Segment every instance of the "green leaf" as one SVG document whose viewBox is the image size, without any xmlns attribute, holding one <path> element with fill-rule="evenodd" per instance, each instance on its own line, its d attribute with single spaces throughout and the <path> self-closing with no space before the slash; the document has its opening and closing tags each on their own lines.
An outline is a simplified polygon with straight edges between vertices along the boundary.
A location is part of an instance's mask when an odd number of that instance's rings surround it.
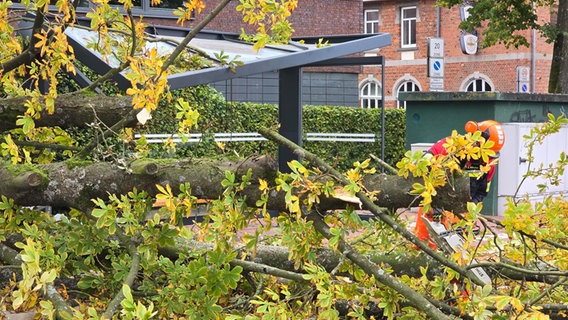
<svg viewBox="0 0 568 320">
<path fill-rule="evenodd" d="M 43 283 L 53 283 L 58 275 L 57 271 L 54 269 L 50 269 L 52 270 L 42 273 L 40 280 Z"/>
<path fill-rule="evenodd" d="M 21 126 L 22 126 L 23 133 L 27 135 L 31 133 L 31 131 L 35 128 L 35 124 L 34 120 L 30 117 L 29 116 L 25 116 L 21 118 L 20 118 L 16 121 L 16 125 Z"/>
</svg>

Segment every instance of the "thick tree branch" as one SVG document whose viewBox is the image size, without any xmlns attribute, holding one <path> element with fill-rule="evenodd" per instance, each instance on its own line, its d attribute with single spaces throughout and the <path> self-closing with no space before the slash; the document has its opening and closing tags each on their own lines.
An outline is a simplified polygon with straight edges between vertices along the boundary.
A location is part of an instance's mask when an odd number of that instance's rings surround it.
<svg viewBox="0 0 568 320">
<path fill-rule="evenodd" d="M 169 184 L 176 193 L 180 184 L 189 183 L 192 189 L 192 195 L 202 199 L 216 199 L 225 191 L 221 183 L 225 178 L 225 171 L 229 170 L 239 177 L 245 175 L 248 169 L 252 169 L 252 182 L 242 192 L 251 208 L 260 199 L 259 186 L 259 177 L 270 182 L 277 173 L 277 163 L 267 155 L 233 162 L 218 160 L 199 159 L 185 160 L 138 160 L 131 163 L 127 169 L 111 163 L 66 162 L 54 163 L 32 167 L 26 166 L 18 166 L 0 167 L 0 193 L 14 199 L 16 204 L 29 206 L 38 205 L 49 205 L 53 207 L 73 208 L 88 208 L 91 204 L 91 199 L 107 199 L 109 194 L 125 194 L 134 189 L 147 191 L 151 196 L 157 194 L 156 184 L 164 185 Z M 413 180 L 391 175 L 381 175 L 366 177 L 364 184 L 367 189 L 378 191 L 376 202 L 381 207 L 396 209 L 414 205 L 415 197 L 407 193 L 412 189 Z M 441 189 L 435 202 L 448 209 L 458 209 L 462 206 L 455 202 L 456 198 L 467 198 L 470 179 L 466 177 L 456 185 L 456 189 Z M 34 188 L 16 190 L 9 187 L 15 178 L 13 172 L 22 172 L 33 171 L 42 174 L 42 183 Z M 284 200 L 285 192 L 272 191 L 269 195 L 268 203 L 269 209 L 281 211 L 287 209 Z M 345 208 L 348 203 L 336 198 L 322 198 L 319 207 L 326 210 Z"/>
<path fill-rule="evenodd" d="M 119 120 L 123 121 L 123 125 L 127 127 L 132 127 L 138 124 L 135 116 L 130 114 L 132 107 L 132 98 L 129 96 L 119 96 L 111 97 L 100 95 L 95 95 L 84 93 L 61 94 L 54 100 L 54 113 L 50 114 L 45 111 L 42 113 L 40 118 L 35 120 L 36 127 L 60 127 L 64 129 L 74 127 L 86 127 L 91 124 L 100 121 L 106 126 L 112 126 Z M 26 103 L 27 97 L 13 98 L 0 100 L 0 132 L 4 132 L 16 127 L 16 121 L 20 115 L 24 113 L 26 109 L 23 105 Z"/>
</svg>

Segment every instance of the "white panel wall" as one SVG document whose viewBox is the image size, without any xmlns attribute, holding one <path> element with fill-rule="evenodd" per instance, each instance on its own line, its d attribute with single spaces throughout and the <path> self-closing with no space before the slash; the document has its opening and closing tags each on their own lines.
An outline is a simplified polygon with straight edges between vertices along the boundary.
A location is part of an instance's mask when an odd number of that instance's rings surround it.
<svg viewBox="0 0 568 320">
<path fill-rule="evenodd" d="M 498 191 L 497 195 L 498 207 L 498 215 L 503 215 L 507 197 L 512 197 L 517 193 L 517 197 L 521 198 L 528 194 L 532 201 L 540 201 L 545 195 L 555 194 L 568 193 L 568 172 L 565 173 L 560 184 L 557 186 L 550 185 L 545 193 L 539 193 L 537 184 L 548 184 L 544 179 L 533 179 L 529 178 L 525 180 L 518 191 L 517 189 L 529 167 L 527 160 L 527 152 L 526 141 L 523 136 L 528 135 L 531 129 L 538 124 L 532 123 L 505 123 L 503 126 L 506 136 L 505 144 L 501 151 L 498 167 Z M 530 166 L 531 169 L 536 169 L 542 162 L 546 168 L 551 163 L 555 163 L 559 158 L 561 152 L 568 153 L 568 127 L 563 127 L 560 132 L 547 137 L 541 145 L 535 145 L 533 153 L 534 161 Z"/>
</svg>

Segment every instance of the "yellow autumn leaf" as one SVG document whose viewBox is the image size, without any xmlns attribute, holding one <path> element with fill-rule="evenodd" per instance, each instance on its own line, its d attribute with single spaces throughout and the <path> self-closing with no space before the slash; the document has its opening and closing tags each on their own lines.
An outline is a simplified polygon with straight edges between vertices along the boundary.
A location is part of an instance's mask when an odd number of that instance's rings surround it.
<svg viewBox="0 0 568 320">
<path fill-rule="evenodd" d="M 263 179 L 259 179 L 259 190 L 263 192 L 269 190 L 268 183 L 267 181 Z"/>
</svg>

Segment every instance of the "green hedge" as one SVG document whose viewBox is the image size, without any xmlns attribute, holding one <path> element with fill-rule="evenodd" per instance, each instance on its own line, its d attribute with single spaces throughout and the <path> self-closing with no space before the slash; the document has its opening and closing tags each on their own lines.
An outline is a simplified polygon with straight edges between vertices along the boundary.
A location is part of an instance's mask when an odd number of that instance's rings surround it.
<svg viewBox="0 0 568 320">
<path fill-rule="evenodd" d="M 342 168 L 350 167 L 354 161 L 361 161 L 369 157 L 370 152 L 379 157 L 381 157 L 381 132 L 382 114 L 381 109 L 366 109 L 349 107 L 305 106 L 303 110 L 303 129 L 304 135 L 308 132 L 335 133 L 374 133 L 376 138 L 374 143 L 362 142 L 336 142 L 304 141 L 304 147 L 308 150 L 333 163 L 337 163 Z M 385 114 L 385 161 L 393 166 L 401 159 L 405 151 L 406 122 L 404 109 L 386 109 Z"/>
<path fill-rule="evenodd" d="M 265 153 L 276 155 L 277 146 L 269 141 L 253 142 L 227 142 L 221 149 L 213 140 L 213 134 L 224 132 L 256 132 L 260 126 L 277 129 L 278 109 L 277 105 L 227 102 L 211 88 L 204 86 L 182 91 L 177 93 L 184 96 L 200 113 L 199 121 L 196 131 L 204 135 L 203 141 L 199 143 L 178 144 L 175 154 L 165 153 L 157 146 L 153 147 L 153 156 L 193 156 L 200 157 L 220 154 L 244 157 L 254 154 Z M 339 168 L 351 168 L 353 161 L 361 161 L 368 158 L 370 153 L 381 156 L 381 110 L 346 107 L 318 106 L 304 106 L 303 114 L 304 147 Z M 405 111 L 398 109 L 387 109 L 385 113 L 385 161 L 392 165 L 402 158 L 405 151 Z M 304 140 L 307 132 L 324 133 L 375 133 L 377 141 L 373 143 L 363 142 L 322 142 Z M 143 131 L 147 133 L 176 133 L 175 109 L 166 105 L 161 108 Z"/>
</svg>

